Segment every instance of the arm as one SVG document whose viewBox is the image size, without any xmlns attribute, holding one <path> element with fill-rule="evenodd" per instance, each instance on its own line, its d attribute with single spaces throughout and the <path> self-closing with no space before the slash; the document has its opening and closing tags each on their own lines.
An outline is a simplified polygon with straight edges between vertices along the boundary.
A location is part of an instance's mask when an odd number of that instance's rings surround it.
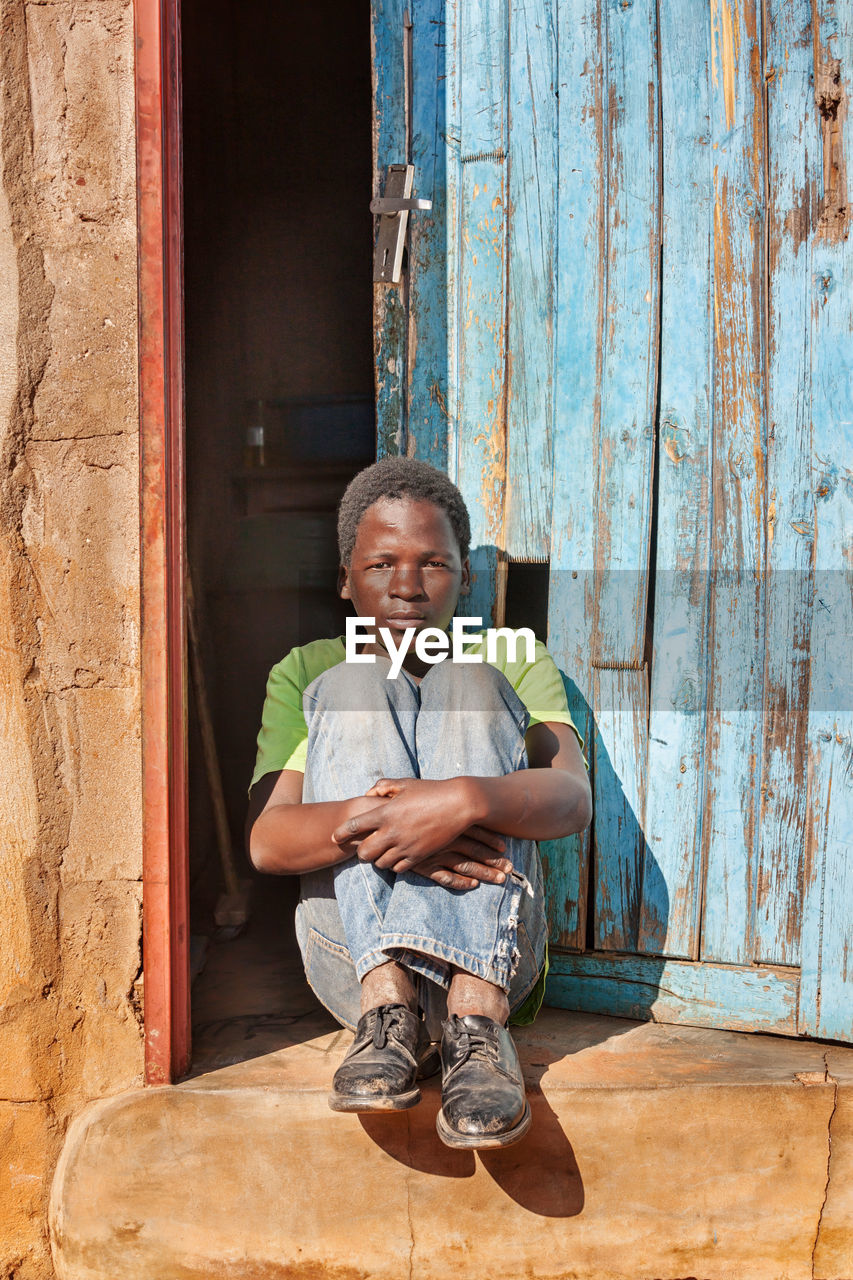
<svg viewBox="0 0 853 1280">
<path fill-rule="evenodd" d="M 358 844 L 358 857 L 397 872 L 416 868 L 423 858 L 458 829 L 462 830 L 474 823 L 483 828 L 511 836 L 540 840 L 558 838 L 586 828 L 592 813 L 590 786 L 577 739 L 571 727 L 556 723 L 534 725 L 527 737 L 529 768 L 503 777 L 485 778 L 465 776 L 443 781 L 408 779 L 382 779 L 367 793 L 387 800 L 386 806 L 346 818 L 332 835 L 339 844 Z"/>
<path fill-rule="evenodd" d="M 529 768 L 503 777 L 466 779 L 468 799 L 467 811 L 473 821 L 505 835 L 538 840 L 559 838 L 586 829 L 593 815 L 589 780 L 575 733 L 568 725 L 554 723 L 539 723 L 530 728 L 526 740 Z"/>
<path fill-rule="evenodd" d="M 299 874 L 332 866 L 353 856 L 354 849 L 345 843 L 334 843 L 332 832 L 342 824 L 377 808 L 377 798 L 373 794 L 336 801 L 302 804 L 303 774 L 294 770 L 282 770 L 266 775 L 252 788 L 246 826 L 247 846 L 252 863 L 259 870 L 274 874 Z M 492 831 L 482 831 L 468 823 L 472 830 L 465 830 L 418 865 L 418 872 L 449 888 L 470 889 L 482 881 L 501 883 L 512 866 L 501 856 L 505 845 Z"/>
<path fill-rule="evenodd" d="M 345 859 L 349 854 L 331 842 L 331 832 L 335 826 L 376 806 L 374 801 L 363 796 L 332 802 L 302 804 L 303 773 L 296 770 L 282 770 L 263 777 L 251 790 L 247 826 L 247 845 L 251 862 L 259 870 L 275 874 L 287 873 L 298 874 L 331 866 Z"/>
</svg>

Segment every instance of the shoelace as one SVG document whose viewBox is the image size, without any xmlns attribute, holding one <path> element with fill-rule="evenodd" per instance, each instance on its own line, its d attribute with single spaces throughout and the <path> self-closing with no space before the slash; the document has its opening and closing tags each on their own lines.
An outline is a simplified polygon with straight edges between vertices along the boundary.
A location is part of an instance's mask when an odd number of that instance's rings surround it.
<svg viewBox="0 0 853 1280">
<path fill-rule="evenodd" d="M 373 1027 L 373 1045 L 378 1049 L 384 1048 L 386 1044 L 389 1030 L 400 1025 L 401 1019 L 396 1010 L 386 1009 L 379 1009 Z"/>
<path fill-rule="evenodd" d="M 490 1063 L 496 1063 L 498 1059 L 498 1046 L 495 1039 L 489 1033 L 472 1031 L 463 1024 L 457 1040 L 457 1045 L 460 1051 L 460 1055 L 454 1064 L 454 1068 L 462 1065 L 473 1057 L 478 1057 Z"/>
</svg>

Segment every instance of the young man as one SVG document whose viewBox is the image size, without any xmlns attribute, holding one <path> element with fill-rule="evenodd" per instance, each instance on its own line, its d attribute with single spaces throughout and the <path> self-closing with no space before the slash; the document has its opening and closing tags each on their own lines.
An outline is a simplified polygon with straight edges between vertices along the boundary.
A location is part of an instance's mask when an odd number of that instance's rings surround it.
<svg viewBox="0 0 853 1280">
<path fill-rule="evenodd" d="M 270 674 L 251 792 L 250 855 L 259 870 L 301 875 L 297 933 L 309 982 L 327 1007 L 356 1037 L 334 1079 L 330 1105 L 337 1110 L 403 1109 L 420 1101 L 417 1080 L 439 1069 L 439 1053 L 431 1042 L 441 1037 L 442 1105 L 437 1122 L 439 1137 L 453 1147 L 502 1147 L 521 1138 L 531 1123 L 518 1058 L 506 1024 L 511 1013 L 529 1021 L 543 998 L 546 937 L 542 878 L 536 842 L 583 830 L 592 816 L 590 791 L 580 740 L 571 721 L 559 672 L 540 643 L 531 662 L 502 639 L 486 662 L 485 638 L 468 645 L 465 661 L 424 662 L 411 644 L 394 679 L 406 630 L 447 632 L 470 578 L 468 515 L 460 493 L 444 474 L 417 460 L 388 457 L 356 475 L 341 501 L 339 592 L 359 617 L 373 619 L 356 661 L 345 661 L 344 640 L 321 640 L 292 651 Z"/>
</svg>

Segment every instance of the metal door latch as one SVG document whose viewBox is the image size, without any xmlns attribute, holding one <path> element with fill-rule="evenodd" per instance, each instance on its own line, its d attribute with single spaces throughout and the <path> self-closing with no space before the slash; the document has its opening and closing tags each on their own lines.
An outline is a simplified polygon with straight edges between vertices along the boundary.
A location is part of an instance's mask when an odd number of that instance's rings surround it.
<svg viewBox="0 0 853 1280">
<path fill-rule="evenodd" d="M 370 210 L 380 218 L 375 251 L 373 280 L 379 283 L 399 283 L 401 276 L 402 260 L 409 213 L 415 211 L 426 211 L 432 208 L 432 200 L 411 197 L 415 169 L 413 165 L 391 165 L 388 169 L 384 196 L 375 197 L 370 204 Z"/>
</svg>

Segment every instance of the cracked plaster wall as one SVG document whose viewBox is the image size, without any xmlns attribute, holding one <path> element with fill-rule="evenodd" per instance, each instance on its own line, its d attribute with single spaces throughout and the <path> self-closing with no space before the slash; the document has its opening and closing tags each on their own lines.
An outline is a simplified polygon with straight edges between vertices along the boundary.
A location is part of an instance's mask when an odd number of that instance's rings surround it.
<svg viewBox="0 0 853 1280">
<path fill-rule="evenodd" d="M 52 1274 L 44 1215 L 50 1177 L 69 1119 L 89 1100 L 141 1083 L 143 1041 L 133 987 L 140 968 L 141 894 L 135 190 L 132 9 L 128 0 L 0 0 L 0 750 L 3 784 L 0 793 L 0 1280 L 39 1280 Z"/>
</svg>

